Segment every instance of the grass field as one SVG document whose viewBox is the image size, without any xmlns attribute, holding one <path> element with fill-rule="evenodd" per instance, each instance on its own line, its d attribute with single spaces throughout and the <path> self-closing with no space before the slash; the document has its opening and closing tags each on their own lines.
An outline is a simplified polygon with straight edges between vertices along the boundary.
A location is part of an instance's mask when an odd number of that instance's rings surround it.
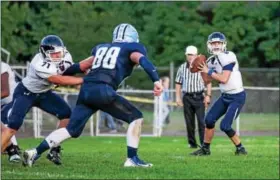
<svg viewBox="0 0 280 180">
<path fill-rule="evenodd" d="M 126 142 L 124 137 L 82 137 L 78 139 L 66 141 L 63 145 L 63 166 L 55 166 L 45 158 L 45 155 L 31 168 L 24 167 L 20 164 L 12 164 L 7 161 L 7 156 L 3 155 L 1 163 L 2 167 L 1 173 L 2 179 L 101 179 L 165 179 L 260 179 L 279 179 L 279 137 L 242 137 L 242 141 L 250 154 L 247 156 L 235 156 L 234 153 L 235 148 L 227 138 L 223 137 L 215 137 L 211 147 L 212 155 L 208 157 L 192 157 L 188 155 L 192 150 L 186 147 L 185 137 L 163 137 L 159 138 L 147 137 L 142 137 L 139 153 L 141 158 L 154 164 L 154 167 L 148 169 L 140 168 L 123 168 L 123 164 L 126 157 Z M 23 149 L 30 148 L 35 146 L 41 141 L 41 139 L 19 139 L 19 143 Z"/>
</svg>

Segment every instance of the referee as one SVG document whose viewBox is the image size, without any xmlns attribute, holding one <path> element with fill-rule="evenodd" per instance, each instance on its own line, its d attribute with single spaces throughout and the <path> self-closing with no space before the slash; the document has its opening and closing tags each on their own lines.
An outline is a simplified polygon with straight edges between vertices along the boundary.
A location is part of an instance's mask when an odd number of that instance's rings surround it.
<svg viewBox="0 0 280 180">
<path fill-rule="evenodd" d="M 208 84 L 206 93 L 204 93 L 205 86 L 202 78 L 200 72 L 195 73 L 191 73 L 189 69 L 190 63 L 193 60 L 197 57 L 197 48 L 194 46 L 187 46 L 185 53 L 186 58 L 186 62 L 179 67 L 175 81 L 176 85 L 176 102 L 178 106 L 184 106 L 184 114 L 187 132 L 188 139 L 188 143 L 190 148 L 197 148 L 198 146 L 195 137 L 195 113 L 198 121 L 198 125 L 200 145 L 202 145 L 204 140 L 204 136 L 205 122 L 204 123 L 205 110 L 210 103 L 211 93 L 211 83 Z M 183 99 L 181 93 L 181 92 L 183 92 Z"/>
</svg>

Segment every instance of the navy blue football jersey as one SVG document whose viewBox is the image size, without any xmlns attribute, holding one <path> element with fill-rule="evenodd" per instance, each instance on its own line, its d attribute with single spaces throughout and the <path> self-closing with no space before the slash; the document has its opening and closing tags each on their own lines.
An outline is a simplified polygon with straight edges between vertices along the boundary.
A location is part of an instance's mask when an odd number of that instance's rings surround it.
<svg viewBox="0 0 280 180">
<path fill-rule="evenodd" d="M 142 53 L 146 57 L 146 51 L 145 47 L 141 44 L 137 43 L 108 43 L 106 44 L 100 44 L 92 49 L 92 54 L 95 58 L 90 71 L 84 78 L 84 82 L 88 82 L 103 83 L 110 85 L 116 90 L 120 84 L 126 77 L 130 76 L 132 72 L 135 65 L 130 59 L 131 53 L 136 52 Z"/>
</svg>

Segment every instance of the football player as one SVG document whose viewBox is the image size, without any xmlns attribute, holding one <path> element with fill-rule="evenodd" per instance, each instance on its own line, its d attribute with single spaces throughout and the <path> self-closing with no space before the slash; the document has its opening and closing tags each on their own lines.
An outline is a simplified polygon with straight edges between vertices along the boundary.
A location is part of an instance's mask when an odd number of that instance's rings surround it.
<svg viewBox="0 0 280 180">
<path fill-rule="evenodd" d="M 53 132 L 36 148 L 24 151 L 24 164 L 27 165 L 32 166 L 37 156 L 40 156 L 44 151 L 57 145 L 69 138 L 76 138 L 80 136 L 90 116 L 98 110 L 101 110 L 108 113 L 113 116 L 126 122 L 129 124 L 127 131 L 127 158 L 124 164 L 125 167 L 151 167 L 152 164 L 144 162 L 138 157 L 137 152 L 140 139 L 141 129 L 143 121 L 143 113 L 140 111 L 126 99 L 116 93 L 119 85 L 126 77 L 130 76 L 135 66 L 139 65 L 144 68 L 144 69 L 154 83 L 154 95 L 158 96 L 162 93 L 163 88 L 159 80 L 158 74 L 153 64 L 148 60 L 145 48 L 142 44 L 138 43 L 139 39 L 137 30 L 131 24 L 120 24 L 113 30 L 113 43 L 108 43 L 100 44 L 92 49 L 91 56 L 94 60 L 91 70 L 84 78 L 84 82 L 80 90 L 76 106 L 71 114 L 70 121 L 66 128 L 61 128 Z"/>
<path fill-rule="evenodd" d="M 208 74 L 208 76 L 215 80 L 219 82 L 219 87 L 221 92 L 221 96 L 220 96 L 206 114 L 205 121 L 206 125 L 205 132 L 204 142 L 201 148 L 190 154 L 197 156 L 210 155 L 210 146 L 214 133 L 215 124 L 220 117 L 224 115 L 223 119 L 222 119 L 220 124 L 220 128 L 231 140 L 236 147 L 235 155 L 246 155 L 247 153 L 244 147 L 241 142 L 240 138 L 232 127 L 233 120 L 235 120 L 238 116 L 245 102 L 246 96 L 243 86 L 242 77 L 239 69 L 239 65 L 235 54 L 231 51 L 227 51 L 226 48 L 227 43 L 225 35 L 219 32 L 214 32 L 208 36 L 207 46 L 209 53 L 213 55 L 208 58 L 207 62 L 200 65 L 200 70 Z"/>
<path fill-rule="evenodd" d="M 64 127 L 68 124 L 71 113 L 71 110 L 67 103 L 59 96 L 57 94 L 53 93 L 51 89 L 54 84 L 59 85 L 78 85 L 82 83 L 83 79 L 79 77 L 67 76 L 79 72 L 84 72 L 91 66 L 92 60 L 87 60 L 73 64 L 72 58 L 59 36 L 53 35 L 48 35 L 42 39 L 39 50 L 32 60 L 28 68 L 28 72 L 26 76 L 17 86 L 14 92 L 11 110 L 8 116 L 8 127 L 2 132 L 1 147 L 1 153 L 6 148 L 11 138 L 21 126 L 27 112 L 34 106 L 35 106 L 55 116 L 60 120 L 58 127 L 60 128 Z M 59 144 L 51 149 L 47 156 L 49 160 L 58 165 L 61 164 L 60 155 L 60 147 Z"/>
<path fill-rule="evenodd" d="M 10 108 L 10 105 L 8 105 L 12 100 L 14 90 L 17 84 L 15 80 L 15 76 L 14 73 L 11 68 L 8 64 L 1 61 L 1 122 L 2 120 L 1 127 L 1 131 L 3 131 L 7 125 L 8 124 L 7 119 L 7 115 Z M 19 153 L 20 155 L 20 150 L 18 146 L 17 141 L 15 136 L 12 136 L 11 141 L 12 142 L 8 144 L 10 145 L 4 150 L 6 150 L 9 157 L 10 158 L 8 158 L 10 162 L 19 162 L 21 159 Z"/>
</svg>

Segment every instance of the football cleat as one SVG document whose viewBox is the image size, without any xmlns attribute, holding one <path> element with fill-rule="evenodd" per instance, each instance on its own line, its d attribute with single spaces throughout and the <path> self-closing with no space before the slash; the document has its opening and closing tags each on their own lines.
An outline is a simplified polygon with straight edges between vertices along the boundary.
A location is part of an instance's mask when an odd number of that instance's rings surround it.
<svg viewBox="0 0 280 180">
<path fill-rule="evenodd" d="M 20 150 L 18 146 L 16 145 L 10 144 L 12 145 L 8 146 L 6 150 L 7 150 L 7 153 L 9 157 L 9 161 L 12 162 L 20 162 L 21 159 L 20 154 Z"/>
<path fill-rule="evenodd" d="M 244 147 L 239 147 L 241 148 L 237 148 L 235 152 L 235 155 L 247 155 L 248 154 Z"/>
<path fill-rule="evenodd" d="M 210 149 L 208 149 L 202 146 L 201 148 L 191 153 L 190 155 L 195 156 L 206 156 L 211 154 Z"/>
<path fill-rule="evenodd" d="M 138 156 L 135 156 L 131 158 L 127 158 L 126 162 L 124 163 L 124 167 L 151 167 L 154 165 L 150 163 L 146 163 L 140 159 L 139 158 Z"/>
<path fill-rule="evenodd" d="M 32 167 L 32 166 L 34 163 L 37 158 L 38 160 L 39 155 L 38 157 L 36 149 L 32 149 L 24 151 L 23 156 L 23 166 L 27 166 Z"/>
<path fill-rule="evenodd" d="M 57 165 L 61 165 L 62 164 L 61 161 L 60 153 L 61 151 L 61 146 L 57 146 L 59 147 L 55 147 L 51 149 L 47 156 L 47 159 L 51 161 L 52 162 Z"/>
<path fill-rule="evenodd" d="M 15 154 L 10 156 L 9 157 L 9 161 L 12 162 L 17 162 L 17 163 L 21 161 L 21 157 L 17 154 Z"/>
</svg>

